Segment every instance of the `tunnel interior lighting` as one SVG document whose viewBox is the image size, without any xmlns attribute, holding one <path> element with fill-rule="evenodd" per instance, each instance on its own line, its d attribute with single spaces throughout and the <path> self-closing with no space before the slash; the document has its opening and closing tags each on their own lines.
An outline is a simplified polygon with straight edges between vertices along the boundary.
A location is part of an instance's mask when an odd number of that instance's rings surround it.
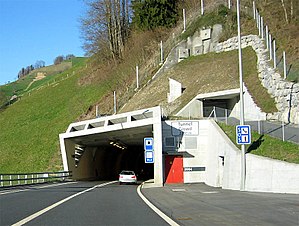
<svg viewBox="0 0 299 226">
<path fill-rule="evenodd" d="M 127 146 L 122 143 L 118 141 L 110 141 L 109 144 L 123 150 L 127 149 Z"/>
</svg>

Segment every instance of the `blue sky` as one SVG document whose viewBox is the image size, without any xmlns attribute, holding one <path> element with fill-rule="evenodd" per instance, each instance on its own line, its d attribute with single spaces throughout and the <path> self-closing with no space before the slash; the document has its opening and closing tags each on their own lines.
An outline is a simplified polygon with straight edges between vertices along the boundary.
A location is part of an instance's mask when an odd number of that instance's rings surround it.
<svg viewBox="0 0 299 226">
<path fill-rule="evenodd" d="M 83 56 L 84 52 L 81 47 L 83 43 L 81 38 L 79 18 L 84 16 L 86 6 L 82 0 L 0 0 L 0 85 L 17 80 L 17 75 L 20 69 L 29 65 L 34 65 L 37 60 L 43 60 L 48 65 L 52 65 L 55 58 L 59 55 L 73 54 L 76 56 Z"/>
</svg>

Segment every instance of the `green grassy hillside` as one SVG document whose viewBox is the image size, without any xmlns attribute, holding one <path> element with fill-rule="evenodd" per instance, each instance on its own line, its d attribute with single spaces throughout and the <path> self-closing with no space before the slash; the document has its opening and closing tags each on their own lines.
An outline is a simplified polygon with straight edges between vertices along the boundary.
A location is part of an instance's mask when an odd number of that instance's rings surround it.
<svg viewBox="0 0 299 226">
<path fill-rule="evenodd" d="M 0 173 L 11 172 L 19 172 L 53 170 L 61 169 L 61 159 L 59 155 L 59 145 L 58 134 L 64 132 L 69 124 L 74 121 L 82 114 L 107 91 L 107 86 L 100 84 L 95 85 L 93 84 L 82 86 L 78 85 L 78 80 L 82 74 L 81 68 L 85 66 L 85 61 L 83 58 L 70 69 L 65 71 L 57 76 L 56 82 L 25 95 L 17 102 L 0 113 L 0 126 L 1 124 L 0 142 Z M 72 76 L 66 77 L 67 74 L 72 74 Z M 65 79 L 60 81 L 59 78 L 65 78 Z"/>
<path fill-rule="evenodd" d="M 118 64 L 110 63 L 102 64 L 100 59 L 94 59 L 76 58 L 72 60 L 72 67 L 65 68 L 62 72 L 58 70 L 50 76 L 34 82 L 29 86 L 36 74 L 32 74 L 16 84 L 6 85 L 3 92 L 10 95 L 16 91 L 22 98 L 0 112 L 0 173 L 26 172 L 51 170 L 58 170 L 62 168 L 58 135 L 66 130 L 69 124 L 77 120 L 95 118 L 95 105 L 99 105 L 101 114 L 113 113 L 113 91 L 116 90 L 119 110 L 128 111 L 146 107 L 145 103 L 164 106 L 171 112 L 175 112 L 200 92 L 209 92 L 231 88 L 238 88 L 238 80 L 237 51 L 218 54 L 213 53 L 196 57 L 192 57 L 180 63 L 164 75 L 151 82 L 147 83 L 159 66 L 159 51 L 157 47 L 161 40 L 165 41 L 172 40 L 172 31 L 161 31 L 156 33 L 152 32 L 133 33 L 128 45 L 125 59 Z M 276 111 L 272 100 L 260 84 L 256 83 L 258 81 L 256 69 L 256 57 L 252 49 L 244 49 L 244 80 L 249 90 L 255 98 L 256 103 L 267 112 Z M 167 105 L 168 76 L 181 81 L 185 87 L 184 95 L 176 101 L 174 105 Z M 135 91 L 136 84 L 135 65 L 139 65 L 140 85 L 148 85 L 138 92 Z M 267 156 L 267 150 L 261 154 Z M 271 150 L 271 145 L 264 149 Z"/>
<path fill-rule="evenodd" d="M 73 61 L 69 60 L 71 61 L 65 61 L 60 64 L 47 66 L 39 69 L 36 69 L 29 73 L 28 75 L 21 78 L 14 82 L 4 85 L 0 86 L 0 93 L 2 94 L 0 100 L 0 107 L 4 104 L 14 95 L 21 96 L 26 93 L 49 82 L 50 82 L 55 79 L 55 76 L 72 67 Z M 47 77 L 42 79 L 38 80 L 36 78 L 38 74 L 42 74 Z M 76 61 L 75 58 L 74 61 Z"/>
</svg>

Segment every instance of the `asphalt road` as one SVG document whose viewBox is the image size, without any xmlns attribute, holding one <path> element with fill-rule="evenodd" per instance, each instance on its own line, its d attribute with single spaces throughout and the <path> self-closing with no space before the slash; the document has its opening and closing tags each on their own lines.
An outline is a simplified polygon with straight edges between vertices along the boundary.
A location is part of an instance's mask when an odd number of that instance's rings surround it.
<svg viewBox="0 0 299 226">
<path fill-rule="evenodd" d="M 221 189 L 208 186 L 202 183 L 195 184 L 179 184 L 167 185 L 161 188 L 147 187 L 146 185 L 142 188 L 142 192 L 157 208 L 161 210 L 180 225 L 191 226 L 251 226 L 255 225 L 262 226 L 299 226 L 299 195 L 291 194 L 283 194 L 252 192 L 245 192 Z"/>
<path fill-rule="evenodd" d="M 37 217 L 30 219 L 25 225 L 169 225 L 155 213 L 141 200 L 136 191 L 137 185 L 121 185 L 114 183 L 103 186 L 97 186 L 101 182 L 77 182 L 75 183 L 63 184 L 53 187 L 29 187 L 18 192 L 18 187 L 10 191 L 13 193 L 6 193 L 7 191 L 0 190 L 0 226 L 13 224 L 22 225 L 22 220 L 37 213 Z M 40 210 L 49 210 L 40 215 L 38 214 Z"/>
</svg>

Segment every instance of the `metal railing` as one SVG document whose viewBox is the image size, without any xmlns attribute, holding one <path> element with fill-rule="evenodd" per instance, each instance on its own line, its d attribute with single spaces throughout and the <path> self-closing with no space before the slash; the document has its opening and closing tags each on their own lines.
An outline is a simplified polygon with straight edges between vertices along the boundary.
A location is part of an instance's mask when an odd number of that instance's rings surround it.
<svg viewBox="0 0 299 226">
<path fill-rule="evenodd" d="M 261 135 L 266 134 L 279 139 L 283 141 L 288 141 L 299 144 L 299 126 L 296 124 L 284 123 L 283 120 L 279 121 L 270 121 L 259 119 L 253 120 L 249 118 L 256 118 L 256 115 L 251 115 L 248 113 L 246 113 L 245 118 L 245 123 L 251 126 L 251 130 L 257 132 Z M 231 110 L 217 107 L 204 107 L 204 114 L 207 115 L 209 119 L 212 119 L 217 122 L 222 122 L 228 125 L 236 126 L 240 124 L 238 114 L 239 116 L 239 111 L 232 112 Z"/>
<path fill-rule="evenodd" d="M 72 177 L 71 171 L 60 171 L 56 172 L 42 172 L 28 173 L 8 174 L 0 174 L 0 187 L 6 187 L 22 185 L 29 185 L 43 183 L 59 181 L 63 181 Z"/>
</svg>

